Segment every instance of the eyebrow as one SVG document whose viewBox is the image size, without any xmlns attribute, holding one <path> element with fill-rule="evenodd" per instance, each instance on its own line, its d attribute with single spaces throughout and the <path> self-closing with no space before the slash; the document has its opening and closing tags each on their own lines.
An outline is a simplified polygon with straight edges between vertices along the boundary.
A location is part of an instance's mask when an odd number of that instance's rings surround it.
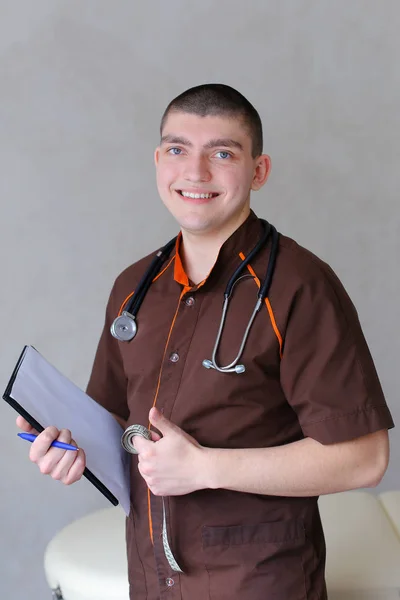
<svg viewBox="0 0 400 600">
<path fill-rule="evenodd" d="M 210 140 L 202 147 L 206 149 L 211 149 L 217 147 L 233 147 L 243 151 L 243 145 L 239 142 L 235 140 L 228 138 L 219 138 Z M 161 144 L 166 143 L 178 144 L 187 146 L 192 148 L 193 144 L 187 139 L 179 136 L 171 135 L 166 135 L 161 138 Z"/>
</svg>

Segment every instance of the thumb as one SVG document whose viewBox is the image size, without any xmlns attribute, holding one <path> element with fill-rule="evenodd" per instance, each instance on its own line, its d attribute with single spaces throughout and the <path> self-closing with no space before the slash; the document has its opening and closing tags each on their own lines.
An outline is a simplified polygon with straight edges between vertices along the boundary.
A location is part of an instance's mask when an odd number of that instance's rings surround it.
<svg viewBox="0 0 400 600">
<path fill-rule="evenodd" d="M 156 428 L 165 436 L 168 433 L 175 432 L 180 429 L 165 417 L 155 406 L 149 411 L 149 420 L 152 425 Z"/>
</svg>

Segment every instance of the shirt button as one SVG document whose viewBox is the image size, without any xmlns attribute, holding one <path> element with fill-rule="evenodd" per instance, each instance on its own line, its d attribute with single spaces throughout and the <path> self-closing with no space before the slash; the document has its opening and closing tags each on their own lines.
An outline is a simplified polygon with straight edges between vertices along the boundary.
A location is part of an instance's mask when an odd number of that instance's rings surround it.
<svg viewBox="0 0 400 600">
<path fill-rule="evenodd" d="M 179 358 L 179 355 L 176 353 L 172 353 L 170 356 L 169 360 L 174 363 L 178 362 Z"/>
<path fill-rule="evenodd" d="M 189 296 L 191 297 L 189 297 L 185 300 L 185 304 L 190 307 L 194 305 L 195 301 L 193 297 Z"/>
<path fill-rule="evenodd" d="M 174 579 L 170 578 L 167 578 L 166 580 L 166 584 L 168 587 L 172 587 L 173 586 L 175 582 L 174 583 Z"/>
</svg>

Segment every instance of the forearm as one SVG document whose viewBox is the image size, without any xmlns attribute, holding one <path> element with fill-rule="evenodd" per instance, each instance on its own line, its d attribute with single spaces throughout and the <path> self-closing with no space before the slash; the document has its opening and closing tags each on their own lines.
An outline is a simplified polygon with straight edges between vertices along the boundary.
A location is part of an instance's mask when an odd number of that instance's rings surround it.
<svg viewBox="0 0 400 600">
<path fill-rule="evenodd" d="M 254 449 L 206 449 L 205 458 L 206 487 L 227 489 L 252 493 L 281 496 L 310 496 L 326 494 L 364 487 L 373 487 L 377 484 L 385 469 L 380 459 L 381 453 L 376 454 L 369 435 L 365 437 L 365 443 L 363 438 L 342 444 L 323 445 L 310 438 L 278 447 Z"/>
</svg>

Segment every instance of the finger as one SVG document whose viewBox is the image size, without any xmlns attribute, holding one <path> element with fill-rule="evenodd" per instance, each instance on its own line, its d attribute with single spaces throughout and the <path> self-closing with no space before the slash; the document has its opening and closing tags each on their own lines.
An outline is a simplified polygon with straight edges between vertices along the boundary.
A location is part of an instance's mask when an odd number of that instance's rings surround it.
<svg viewBox="0 0 400 600">
<path fill-rule="evenodd" d="M 72 462 L 67 461 L 67 456 L 63 457 L 57 466 L 56 471 L 52 473 L 52 477 L 59 480 L 66 485 L 70 485 L 81 479 L 86 465 L 86 457 L 83 450 L 79 449 L 77 452 L 69 451 L 65 454 L 73 454 Z"/>
<path fill-rule="evenodd" d="M 16 423 L 17 427 L 21 429 L 25 432 L 28 433 L 32 433 L 36 435 L 38 435 L 39 432 L 34 428 L 20 415 L 16 418 Z"/>
<path fill-rule="evenodd" d="M 84 452 L 82 449 L 78 449 L 77 456 L 73 464 L 70 468 L 66 477 L 61 480 L 65 485 L 69 485 L 81 479 L 86 465 L 86 457 Z"/>
<path fill-rule="evenodd" d="M 46 454 L 50 449 L 51 443 L 57 439 L 60 432 L 55 426 L 51 426 L 44 429 L 37 437 L 32 444 L 30 450 L 29 456 L 31 461 L 36 462 L 46 455 Z M 59 450 L 57 451 L 63 453 L 65 451 Z M 57 449 L 51 448 L 52 451 Z"/>
<path fill-rule="evenodd" d="M 30 459 L 38 465 L 40 470 L 44 474 L 52 474 L 55 468 L 62 459 L 63 461 L 63 466 L 72 464 L 76 451 L 72 450 L 66 450 L 55 447 L 51 445 L 55 440 L 70 444 L 72 442 L 70 430 L 64 429 L 59 431 L 54 427 L 48 427 L 36 439 L 32 445 L 30 453 Z M 65 455 L 67 458 L 63 459 Z"/>
<path fill-rule="evenodd" d="M 76 451 L 59 449 L 48 445 L 46 450 L 45 442 L 43 442 L 43 448 L 40 449 L 40 455 L 35 461 L 39 468 L 42 474 L 46 474 L 51 475 L 54 479 L 59 479 L 65 475 L 76 458 Z M 56 439 L 65 443 L 70 443 L 71 439 L 71 431 L 64 429 L 59 432 L 59 434 Z M 38 437 L 34 444 L 40 438 Z M 48 441 L 47 439 L 46 444 L 47 445 Z"/>
<path fill-rule="evenodd" d="M 156 442 L 160 440 L 161 438 L 161 436 L 157 433 L 155 431 L 151 430 L 150 432 L 151 436 L 151 440 L 152 442 Z"/>
<path fill-rule="evenodd" d="M 143 479 L 145 480 L 147 485 L 149 485 L 150 481 L 150 475 L 148 471 L 148 470 L 139 460 L 138 465 L 138 470 Z"/>
<path fill-rule="evenodd" d="M 141 436 L 137 435 L 133 437 L 131 441 L 135 449 L 138 453 L 139 454 L 141 454 L 147 450 L 150 450 L 152 447 L 154 442 L 146 439 Z"/>
<path fill-rule="evenodd" d="M 149 420 L 152 425 L 156 428 L 164 435 L 168 433 L 180 431 L 180 428 L 166 418 L 156 407 L 152 407 L 149 412 Z"/>
</svg>

